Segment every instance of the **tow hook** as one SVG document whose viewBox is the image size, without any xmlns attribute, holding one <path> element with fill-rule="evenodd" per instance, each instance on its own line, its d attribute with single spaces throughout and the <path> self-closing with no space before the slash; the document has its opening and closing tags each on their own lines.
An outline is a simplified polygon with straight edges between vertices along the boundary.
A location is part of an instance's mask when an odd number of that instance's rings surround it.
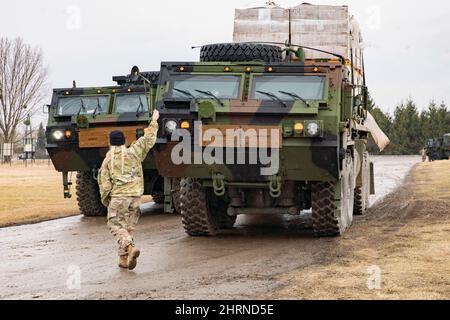
<svg viewBox="0 0 450 320">
<path fill-rule="evenodd" d="M 98 175 L 99 171 L 95 166 L 93 170 L 92 169 L 93 179 L 96 181 L 98 181 Z"/>
<path fill-rule="evenodd" d="M 272 198 L 278 198 L 281 196 L 282 192 L 282 187 L 281 180 L 282 180 L 280 176 L 273 176 L 271 177 L 270 178 L 269 188 L 270 190 L 270 194 Z"/>
<path fill-rule="evenodd" d="M 221 174 L 215 174 L 212 176 L 214 192 L 216 196 L 220 197 L 224 196 L 226 191 L 225 188 L 225 177 Z"/>
</svg>

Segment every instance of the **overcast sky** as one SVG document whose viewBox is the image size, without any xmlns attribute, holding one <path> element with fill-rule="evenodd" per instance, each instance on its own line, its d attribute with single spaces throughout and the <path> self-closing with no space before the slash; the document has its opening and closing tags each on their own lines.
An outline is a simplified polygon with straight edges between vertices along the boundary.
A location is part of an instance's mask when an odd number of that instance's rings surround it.
<svg viewBox="0 0 450 320">
<path fill-rule="evenodd" d="M 162 1 L 128 0 L 41 0 L 37 1 L 21 0 L 0 0 L 0 36 L 14 37 L 19 36 L 24 38 L 26 42 L 42 47 L 50 72 L 51 86 L 56 87 L 70 87 L 74 79 L 79 86 L 113 85 L 112 76 L 127 74 L 133 65 L 138 65 L 143 70 L 158 70 L 161 61 L 198 61 L 198 50 L 192 50 L 190 46 L 218 42 L 228 42 L 232 41 L 234 9 L 264 5 L 265 1 L 241 0 L 166 0 Z M 385 111 L 392 111 L 399 102 L 409 97 L 416 101 L 420 109 L 426 107 L 431 100 L 450 102 L 450 2 L 442 0 L 354 1 L 315 0 L 312 4 L 325 4 L 348 5 L 360 24 L 366 44 L 366 69 L 368 85 L 377 104 Z M 297 5 L 302 1 L 280 0 L 278 4 L 285 6 Z"/>
</svg>

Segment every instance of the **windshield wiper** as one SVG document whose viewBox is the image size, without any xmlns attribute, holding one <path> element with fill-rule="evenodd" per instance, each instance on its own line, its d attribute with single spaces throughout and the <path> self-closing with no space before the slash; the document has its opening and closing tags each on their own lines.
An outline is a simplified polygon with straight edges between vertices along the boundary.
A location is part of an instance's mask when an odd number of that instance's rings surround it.
<svg viewBox="0 0 450 320">
<path fill-rule="evenodd" d="M 137 110 L 136 111 L 136 117 L 139 118 L 140 114 L 142 113 L 139 111 L 144 109 L 144 105 L 142 101 L 141 96 L 139 96 L 139 105 Z"/>
<path fill-rule="evenodd" d="M 308 108 L 310 107 L 310 106 L 306 99 L 305 99 L 294 92 L 291 92 L 279 91 L 279 93 L 290 96 L 296 98 L 301 101 L 305 103 Z"/>
<path fill-rule="evenodd" d="M 205 95 L 209 96 L 213 98 L 223 107 L 224 107 L 224 104 L 216 95 L 209 91 L 197 90 L 195 90 L 195 91 Z"/>
<path fill-rule="evenodd" d="M 81 107 L 77 114 L 78 116 L 80 115 L 82 110 L 85 112 L 83 113 L 87 113 L 87 110 L 86 110 L 84 102 L 82 98 L 80 98 L 81 103 Z"/>
<path fill-rule="evenodd" d="M 267 96 L 271 98 L 272 98 L 272 100 L 279 102 L 283 107 L 287 108 L 287 107 L 286 103 L 277 96 L 274 94 L 269 92 L 261 91 L 256 91 L 256 92 Z"/>
<path fill-rule="evenodd" d="M 93 118 L 95 118 L 97 113 L 97 111 L 103 112 L 101 111 L 103 111 L 100 103 L 99 97 L 97 97 L 97 105 L 95 109 L 93 114 Z"/>
<path fill-rule="evenodd" d="M 190 92 L 186 90 L 183 90 L 175 88 L 172 90 L 174 90 L 187 96 L 191 98 L 198 104 L 198 101 L 196 97 Z"/>
</svg>

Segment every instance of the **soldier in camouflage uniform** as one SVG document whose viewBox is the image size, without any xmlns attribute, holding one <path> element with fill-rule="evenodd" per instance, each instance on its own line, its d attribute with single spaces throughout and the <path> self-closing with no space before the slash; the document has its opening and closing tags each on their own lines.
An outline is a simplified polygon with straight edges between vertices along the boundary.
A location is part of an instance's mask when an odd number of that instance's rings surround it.
<svg viewBox="0 0 450 320">
<path fill-rule="evenodd" d="M 119 245 L 119 267 L 132 270 L 136 267 L 140 252 L 135 246 L 133 236 L 133 232 L 139 219 L 141 198 L 144 192 L 144 184 L 142 164 L 151 148 L 155 145 L 157 136 L 159 113 L 155 111 L 150 125 L 145 131 L 145 135 L 134 143 L 128 148 L 125 145 L 125 135 L 120 131 L 111 132 L 110 139 L 111 149 L 107 154 L 100 171 L 98 180 L 99 182 L 101 198 L 104 205 L 108 207 L 108 225 Z"/>
</svg>

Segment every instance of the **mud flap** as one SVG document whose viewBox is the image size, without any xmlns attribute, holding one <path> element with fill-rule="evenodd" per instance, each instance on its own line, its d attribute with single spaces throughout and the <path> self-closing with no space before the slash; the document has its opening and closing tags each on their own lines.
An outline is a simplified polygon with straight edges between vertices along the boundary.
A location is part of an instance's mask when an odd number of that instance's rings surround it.
<svg viewBox="0 0 450 320">
<path fill-rule="evenodd" d="M 170 214 L 174 213 L 175 210 L 174 210 L 172 194 L 172 183 L 170 178 L 164 178 L 164 212 Z"/>
<path fill-rule="evenodd" d="M 375 187 L 374 169 L 374 164 L 372 161 L 370 164 L 370 195 L 375 195 L 376 192 Z"/>
</svg>

